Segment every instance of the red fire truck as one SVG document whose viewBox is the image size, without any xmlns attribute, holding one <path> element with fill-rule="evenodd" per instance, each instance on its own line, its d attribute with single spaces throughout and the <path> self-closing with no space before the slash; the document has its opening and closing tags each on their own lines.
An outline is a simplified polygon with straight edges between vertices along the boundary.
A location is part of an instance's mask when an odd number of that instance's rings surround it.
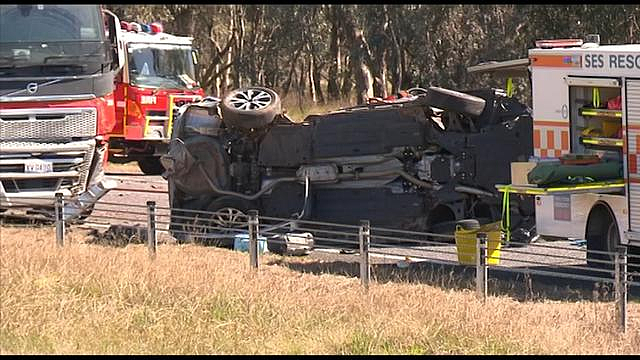
<svg viewBox="0 0 640 360">
<path fill-rule="evenodd" d="M 116 124 L 110 135 L 109 149 L 111 162 L 137 161 L 140 168 L 145 174 L 159 175 L 164 170 L 158 158 L 166 152 L 171 130 L 173 115 L 180 105 L 201 99 L 204 93 L 195 79 L 196 75 L 197 55 L 192 46 L 192 38 L 172 35 L 163 32 L 163 26 L 158 23 L 144 24 L 122 21 L 121 25 L 122 33 L 122 43 L 125 55 L 125 67 L 116 79 L 115 101 L 116 105 Z"/>
<path fill-rule="evenodd" d="M 97 5 L 0 5 L 0 212 L 11 209 L 39 210 L 49 214 L 53 206 L 55 193 L 61 192 L 66 198 L 65 217 L 86 216 L 96 201 L 116 184 L 104 178 L 103 166 L 106 162 L 107 136 L 115 125 L 114 100 L 114 78 L 124 64 L 118 41 L 120 30 L 118 17 Z"/>
</svg>

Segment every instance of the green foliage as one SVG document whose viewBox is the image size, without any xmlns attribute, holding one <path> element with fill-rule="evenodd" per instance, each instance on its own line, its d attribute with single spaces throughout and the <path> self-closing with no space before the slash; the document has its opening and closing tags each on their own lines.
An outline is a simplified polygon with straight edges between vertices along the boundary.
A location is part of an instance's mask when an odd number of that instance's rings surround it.
<svg viewBox="0 0 640 360">
<path fill-rule="evenodd" d="M 349 100 L 356 90 L 376 96 L 387 96 L 390 92 L 417 86 L 440 86 L 458 89 L 470 89 L 488 86 L 504 87 L 504 80 L 467 74 L 466 67 L 485 61 L 523 58 L 538 39 L 565 38 L 582 38 L 589 33 L 600 33 L 602 44 L 631 43 L 640 41 L 640 5 L 483 5 L 479 4 L 437 5 L 408 4 L 398 5 L 204 5 L 200 4 L 170 5 L 138 5 L 108 5 L 124 21 L 162 21 L 167 32 L 194 37 L 194 43 L 201 53 L 200 80 L 207 93 L 220 96 L 231 88 L 250 85 L 268 86 L 280 91 L 284 97 L 290 94 L 322 103 L 328 100 Z M 528 83 L 516 82 L 517 90 L 525 94 Z"/>
</svg>

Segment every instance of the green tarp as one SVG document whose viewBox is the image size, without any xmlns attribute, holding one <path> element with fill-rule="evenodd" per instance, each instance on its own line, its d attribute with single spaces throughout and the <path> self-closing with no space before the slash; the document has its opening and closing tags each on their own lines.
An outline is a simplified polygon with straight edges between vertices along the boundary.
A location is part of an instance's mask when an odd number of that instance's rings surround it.
<svg viewBox="0 0 640 360">
<path fill-rule="evenodd" d="M 623 167 L 621 162 L 613 161 L 594 164 L 584 165 L 569 165 L 542 163 L 537 164 L 528 174 L 527 178 L 529 183 L 539 185 L 564 184 L 573 184 L 618 179 L 623 177 Z"/>
</svg>

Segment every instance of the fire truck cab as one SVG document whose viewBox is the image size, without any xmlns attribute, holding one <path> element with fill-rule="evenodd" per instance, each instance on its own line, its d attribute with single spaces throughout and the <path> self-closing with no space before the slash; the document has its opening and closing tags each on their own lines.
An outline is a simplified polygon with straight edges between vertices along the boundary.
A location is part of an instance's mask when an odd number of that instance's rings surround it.
<svg viewBox="0 0 640 360">
<path fill-rule="evenodd" d="M 116 125 L 110 135 L 110 160 L 116 162 L 137 161 L 141 170 L 146 174 L 159 175 L 163 170 L 158 157 L 166 152 L 172 126 L 173 115 L 177 108 L 185 103 L 200 100 L 204 94 L 196 79 L 197 55 L 192 46 L 192 38 L 167 34 L 159 23 L 143 24 L 121 21 L 122 43 L 125 55 L 125 64 L 123 70 L 116 78 L 115 102 L 116 106 Z"/>
<path fill-rule="evenodd" d="M 114 125 L 114 78 L 124 64 L 119 43 L 119 19 L 99 5 L 8 4 L 0 6 L 0 214 L 7 210 L 37 214 L 52 217 L 56 193 L 64 195 L 64 217 L 68 219 L 86 217 L 98 200 L 117 184 L 104 176 L 103 166 L 106 162 L 107 144 L 106 138 Z"/>
<path fill-rule="evenodd" d="M 538 235 L 547 238 L 585 239 L 588 251 L 587 262 L 593 266 L 609 266 L 612 260 L 612 253 L 622 246 L 635 252 L 640 244 L 640 170 L 638 166 L 638 157 L 640 153 L 640 44 L 600 45 L 597 35 L 594 41 L 583 42 L 577 39 L 537 41 L 537 48 L 529 50 L 527 59 L 502 64 L 494 63 L 471 67 L 468 71 L 508 70 L 517 67 L 528 67 L 532 88 L 534 157 L 530 161 L 525 177 L 531 181 L 533 171 L 540 163 L 557 164 L 557 171 L 570 172 L 557 183 L 541 185 L 513 181 L 508 185 L 496 185 L 500 191 L 535 196 L 536 230 Z M 597 178 L 599 174 L 589 175 L 591 170 L 604 163 L 618 166 L 617 174 Z M 576 160 L 591 158 L 595 163 L 577 165 Z M 512 178 L 515 166 L 512 162 Z"/>
</svg>

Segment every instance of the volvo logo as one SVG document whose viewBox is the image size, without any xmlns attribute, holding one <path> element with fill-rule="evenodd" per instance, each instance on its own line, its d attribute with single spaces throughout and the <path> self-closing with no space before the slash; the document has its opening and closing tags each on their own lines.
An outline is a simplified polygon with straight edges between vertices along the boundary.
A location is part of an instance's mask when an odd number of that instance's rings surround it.
<svg viewBox="0 0 640 360">
<path fill-rule="evenodd" d="M 38 84 L 36 83 L 29 83 L 26 87 L 26 89 L 29 94 L 34 94 L 37 92 L 38 88 Z"/>
</svg>

